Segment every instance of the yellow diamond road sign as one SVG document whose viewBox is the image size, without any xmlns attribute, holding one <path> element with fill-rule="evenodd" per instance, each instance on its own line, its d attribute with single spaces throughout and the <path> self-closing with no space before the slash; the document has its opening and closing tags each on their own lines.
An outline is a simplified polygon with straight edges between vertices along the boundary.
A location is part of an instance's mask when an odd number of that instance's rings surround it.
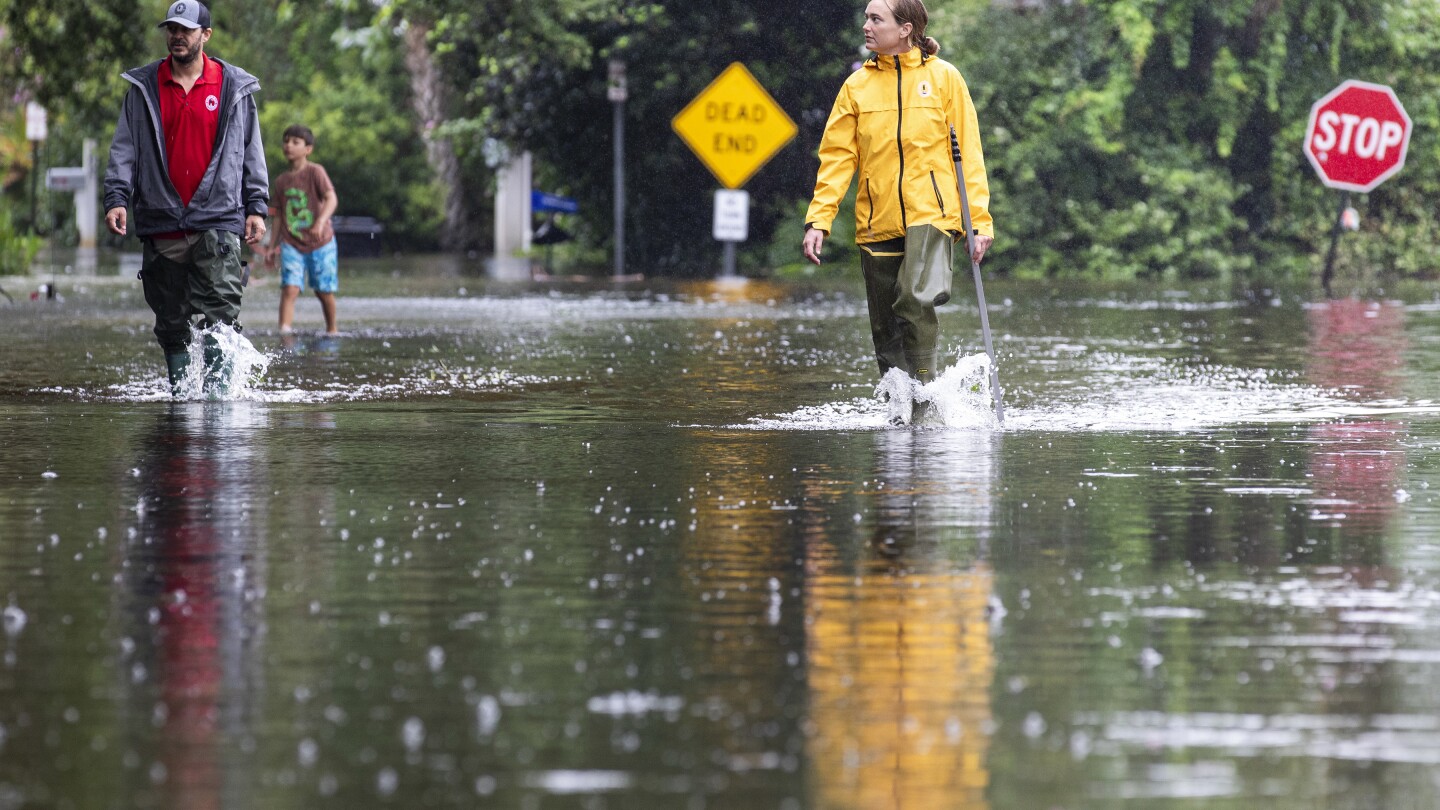
<svg viewBox="0 0 1440 810">
<path fill-rule="evenodd" d="M 738 189 L 781 148 L 793 138 L 798 128 L 741 62 L 735 62 L 728 67 L 682 111 L 672 119 L 672 128 L 726 188 Z"/>
</svg>

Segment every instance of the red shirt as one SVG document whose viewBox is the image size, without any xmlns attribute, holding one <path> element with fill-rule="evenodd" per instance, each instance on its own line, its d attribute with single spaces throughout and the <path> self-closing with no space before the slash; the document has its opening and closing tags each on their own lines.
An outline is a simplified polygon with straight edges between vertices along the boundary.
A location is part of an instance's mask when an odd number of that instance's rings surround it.
<svg viewBox="0 0 1440 810">
<path fill-rule="evenodd" d="M 161 124 L 170 178 L 183 204 L 188 206 L 203 177 L 212 157 L 218 128 L 221 88 L 223 77 L 222 65 L 202 54 L 203 66 L 201 75 L 188 93 L 173 77 L 170 59 L 163 60 L 158 70 Z M 158 238 L 175 236 L 170 234 L 157 234 Z"/>
</svg>

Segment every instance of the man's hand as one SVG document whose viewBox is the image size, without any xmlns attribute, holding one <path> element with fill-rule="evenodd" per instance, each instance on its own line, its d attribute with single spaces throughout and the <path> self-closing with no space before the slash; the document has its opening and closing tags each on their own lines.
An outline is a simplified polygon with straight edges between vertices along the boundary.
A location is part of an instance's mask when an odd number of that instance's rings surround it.
<svg viewBox="0 0 1440 810">
<path fill-rule="evenodd" d="M 113 208 L 107 211 L 105 216 L 105 220 L 108 230 L 114 234 L 122 236 L 126 235 L 127 229 L 127 210 L 122 206 Z"/>
<path fill-rule="evenodd" d="M 812 228 L 805 232 L 802 246 L 805 257 L 816 265 L 821 265 L 821 251 L 826 234 L 822 229 Z"/>
<path fill-rule="evenodd" d="M 266 232 L 266 226 L 264 217 L 257 215 L 249 215 L 246 219 L 244 240 L 246 244 L 256 245 L 262 239 Z"/>
<path fill-rule="evenodd" d="M 316 242 L 319 234 L 323 232 L 329 220 L 323 217 L 317 219 L 313 224 L 301 230 L 300 235 L 303 241 L 308 244 Z"/>
<path fill-rule="evenodd" d="M 975 235 L 972 240 L 974 251 L 972 255 L 973 260 L 977 265 L 982 261 L 985 254 L 988 249 L 992 244 L 994 240 L 992 236 L 980 235 Z"/>
</svg>

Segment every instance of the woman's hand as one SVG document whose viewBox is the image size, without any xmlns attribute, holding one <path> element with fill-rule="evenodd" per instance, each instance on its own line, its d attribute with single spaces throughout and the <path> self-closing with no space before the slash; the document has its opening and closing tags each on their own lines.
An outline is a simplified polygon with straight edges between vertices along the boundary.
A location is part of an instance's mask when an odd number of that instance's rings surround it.
<svg viewBox="0 0 1440 810">
<path fill-rule="evenodd" d="M 992 244 L 994 240 L 992 236 L 980 235 L 973 236 L 973 248 L 972 259 L 977 265 L 981 262 L 987 250 Z"/>
<path fill-rule="evenodd" d="M 805 257 L 816 265 L 821 265 L 821 251 L 826 234 L 823 230 L 816 228 L 811 228 L 805 232 L 802 245 Z"/>
</svg>

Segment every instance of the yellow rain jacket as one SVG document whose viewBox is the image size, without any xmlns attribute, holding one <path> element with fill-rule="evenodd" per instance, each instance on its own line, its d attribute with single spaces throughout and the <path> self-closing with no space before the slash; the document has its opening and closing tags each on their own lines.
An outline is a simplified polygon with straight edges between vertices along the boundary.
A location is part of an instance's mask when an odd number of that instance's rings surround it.
<svg viewBox="0 0 1440 810">
<path fill-rule="evenodd" d="M 977 233 L 994 237 L 993 222 L 988 210 L 989 194 L 977 118 L 967 86 L 959 71 L 950 63 L 914 48 L 902 55 L 874 55 L 846 80 L 836 99 L 819 148 L 820 165 L 813 198 L 806 215 L 806 224 L 829 233 L 840 204 L 858 167 L 859 185 L 856 200 L 856 242 L 862 244 L 902 237 L 908 227 L 927 224 L 959 233 L 963 230 L 956 176 L 949 140 L 949 125 L 954 125 L 959 140 L 973 227 Z"/>
</svg>

